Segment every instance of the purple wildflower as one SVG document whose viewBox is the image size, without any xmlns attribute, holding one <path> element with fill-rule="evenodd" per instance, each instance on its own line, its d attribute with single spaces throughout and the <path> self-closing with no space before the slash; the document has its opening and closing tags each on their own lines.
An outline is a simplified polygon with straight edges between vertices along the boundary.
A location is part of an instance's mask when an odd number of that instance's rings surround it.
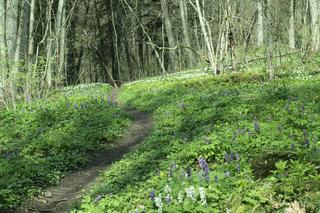
<svg viewBox="0 0 320 213">
<path fill-rule="evenodd" d="M 237 168 L 237 173 L 240 173 L 241 169 L 241 168 L 240 164 L 237 164 L 236 170 Z"/>
<path fill-rule="evenodd" d="M 258 134 L 260 134 L 260 126 L 258 122 L 256 121 L 254 124 L 254 131 Z"/>
<path fill-rule="evenodd" d="M 224 154 L 224 158 L 227 163 L 231 162 L 230 161 L 229 154 L 227 152 Z"/>
<path fill-rule="evenodd" d="M 187 168 L 186 175 L 188 178 L 191 178 L 192 174 L 191 167 L 190 166 Z"/>
<path fill-rule="evenodd" d="M 150 194 L 150 199 L 154 201 L 156 196 L 155 192 L 153 191 L 151 191 Z"/>
<path fill-rule="evenodd" d="M 7 160 L 9 160 L 13 159 L 16 155 L 16 153 L 12 152 L 6 152 L 4 155 Z"/>
<path fill-rule="evenodd" d="M 203 158 L 199 158 L 199 160 L 198 160 L 200 168 L 204 170 L 204 171 L 207 170 L 208 170 L 208 165 L 205 159 Z"/>
<path fill-rule="evenodd" d="M 178 164 L 174 163 L 170 166 L 169 173 L 169 177 L 173 177 L 173 172 L 177 169 L 177 165 Z"/>
<path fill-rule="evenodd" d="M 209 168 L 208 164 L 204 158 L 199 158 L 199 160 L 198 160 L 200 168 L 204 171 L 205 175 L 205 178 L 208 183 L 209 181 Z"/>
</svg>

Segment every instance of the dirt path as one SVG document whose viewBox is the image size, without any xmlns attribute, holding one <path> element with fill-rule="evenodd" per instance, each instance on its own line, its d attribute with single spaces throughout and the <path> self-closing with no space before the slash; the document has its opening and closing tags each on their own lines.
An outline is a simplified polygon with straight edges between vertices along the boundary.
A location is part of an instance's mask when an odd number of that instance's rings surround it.
<svg viewBox="0 0 320 213">
<path fill-rule="evenodd" d="M 81 196 L 87 191 L 88 191 L 100 173 L 106 169 L 109 165 L 116 161 L 121 159 L 123 155 L 132 150 L 135 146 L 146 138 L 151 130 L 153 125 L 151 116 L 149 114 L 143 113 L 133 109 L 124 108 L 127 113 L 133 118 L 133 123 L 127 130 L 124 136 L 109 150 L 102 153 L 98 157 L 94 158 L 88 167 L 82 170 L 69 175 L 63 179 L 61 183 L 57 186 L 50 188 L 44 193 L 45 195 L 34 200 L 28 209 L 22 209 L 17 212 L 32 213 L 37 212 L 42 213 L 47 212 L 58 213 L 62 213 L 70 211 L 74 204 L 81 199 Z M 117 89 L 112 94 L 114 100 L 116 101 Z"/>
</svg>

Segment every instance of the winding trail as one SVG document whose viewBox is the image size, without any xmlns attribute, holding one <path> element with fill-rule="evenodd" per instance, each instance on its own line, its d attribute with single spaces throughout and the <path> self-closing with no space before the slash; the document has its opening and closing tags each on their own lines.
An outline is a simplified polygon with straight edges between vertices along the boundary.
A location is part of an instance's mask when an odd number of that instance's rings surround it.
<svg viewBox="0 0 320 213">
<path fill-rule="evenodd" d="M 154 125 L 151 117 L 149 114 L 141 112 L 132 108 L 123 108 L 133 119 L 133 123 L 126 131 L 123 137 L 108 150 L 101 153 L 100 151 L 99 156 L 94 157 L 87 167 L 79 171 L 73 173 L 65 177 L 58 186 L 51 187 L 45 191 L 44 196 L 37 198 L 30 203 L 28 208 L 18 210 L 19 213 L 62 213 L 70 211 L 74 205 L 76 203 L 80 201 L 82 196 L 90 189 L 101 172 L 106 170 L 110 165 L 123 157 L 123 155 L 134 149 L 137 144 L 143 141 L 149 134 Z M 118 91 L 116 88 L 112 93 L 112 99 L 116 101 Z"/>
</svg>

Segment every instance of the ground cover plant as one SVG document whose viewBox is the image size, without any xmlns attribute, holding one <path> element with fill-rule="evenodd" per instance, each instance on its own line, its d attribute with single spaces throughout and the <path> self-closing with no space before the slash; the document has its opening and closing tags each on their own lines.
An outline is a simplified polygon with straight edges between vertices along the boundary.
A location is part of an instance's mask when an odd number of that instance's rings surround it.
<svg viewBox="0 0 320 213">
<path fill-rule="evenodd" d="M 0 208 L 16 207 L 29 197 L 38 193 L 41 189 L 50 185 L 57 184 L 63 175 L 72 170 L 78 169 L 86 164 L 97 150 L 105 150 L 122 135 L 125 127 L 129 125 L 130 121 L 126 114 L 115 105 L 117 104 L 110 99 L 111 86 L 103 84 L 92 84 L 92 85 L 69 87 L 55 91 L 46 99 L 38 100 L 28 103 L 19 104 L 16 109 L 10 108 L 0 110 Z"/>
<path fill-rule="evenodd" d="M 249 72 L 223 75 L 215 77 L 208 75 L 198 75 L 194 77 L 187 72 L 187 77 L 180 74 L 148 79 L 124 85 L 119 96 L 120 101 L 143 110 L 153 113 L 156 125 L 152 134 L 139 147 L 136 151 L 128 155 L 103 174 L 96 185 L 74 212 L 285 212 L 320 212 L 320 206 L 320 104 L 320 86 L 319 75 L 303 76 L 289 73 L 270 83 L 262 72 Z"/>
</svg>

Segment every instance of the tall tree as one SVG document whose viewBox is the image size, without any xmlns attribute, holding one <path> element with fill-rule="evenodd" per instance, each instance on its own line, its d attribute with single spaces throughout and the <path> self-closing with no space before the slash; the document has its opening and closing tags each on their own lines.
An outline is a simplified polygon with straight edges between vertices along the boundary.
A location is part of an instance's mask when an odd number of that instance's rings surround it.
<svg viewBox="0 0 320 213">
<path fill-rule="evenodd" d="M 196 0 L 196 9 L 199 19 L 201 28 L 205 41 L 208 52 L 208 60 L 212 70 L 215 75 L 219 74 L 218 73 L 216 61 L 215 53 L 211 37 L 210 29 L 208 24 L 204 16 L 203 15 L 203 11 L 201 6 L 199 0 Z"/>
<path fill-rule="evenodd" d="M 313 51 L 317 51 L 320 49 L 319 32 L 320 28 L 319 27 L 319 9 L 320 9 L 318 0 L 309 0 L 310 7 L 311 25 L 311 41 L 312 49 Z"/>
<path fill-rule="evenodd" d="M 296 45 L 295 36 L 295 0 L 291 0 L 290 7 L 290 12 L 289 29 L 288 33 L 289 35 L 289 48 L 292 50 L 294 50 Z"/>
<path fill-rule="evenodd" d="M 267 66 L 267 70 L 269 74 L 269 78 L 272 80 L 274 80 L 275 76 L 274 70 L 273 59 L 273 22 L 271 14 L 271 10 L 272 0 L 265 0 L 264 5 L 265 3 L 265 11 L 264 9 L 266 16 L 266 26 L 267 42 L 267 54 L 266 60 Z"/>
<path fill-rule="evenodd" d="M 180 12 L 182 24 L 183 31 L 183 35 L 185 45 L 189 48 L 186 48 L 186 52 L 188 57 L 188 65 L 193 65 L 194 61 L 194 56 L 192 50 L 189 49 L 190 46 L 191 48 L 191 43 L 189 33 L 189 28 L 187 12 L 187 8 L 185 0 L 179 0 Z"/>
<path fill-rule="evenodd" d="M 177 59 L 176 44 L 176 40 L 174 35 L 172 26 L 169 13 L 169 8 L 168 10 L 169 5 L 170 5 L 168 0 L 161 0 L 162 15 L 163 17 L 166 33 L 170 50 L 169 51 L 171 64 L 172 64 L 174 68 L 176 63 L 177 65 Z"/>
<path fill-rule="evenodd" d="M 7 53 L 6 30 L 6 0 L 0 0 L 0 99 L 4 99 L 5 93 L 4 95 L 5 91 L 4 89 L 7 70 L 8 62 Z"/>
<path fill-rule="evenodd" d="M 262 0 L 258 0 L 257 3 L 257 35 L 257 46 L 260 47 L 264 44 L 264 19 L 263 4 Z"/>
</svg>

